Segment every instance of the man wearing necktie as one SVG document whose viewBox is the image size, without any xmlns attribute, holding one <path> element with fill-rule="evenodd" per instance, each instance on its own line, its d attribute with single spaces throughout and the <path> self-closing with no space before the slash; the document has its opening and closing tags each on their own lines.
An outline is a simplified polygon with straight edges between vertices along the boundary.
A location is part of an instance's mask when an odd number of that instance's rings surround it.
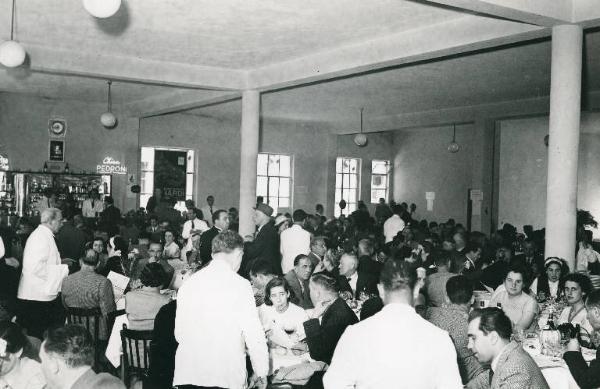
<svg viewBox="0 0 600 389">
<path fill-rule="evenodd" d="M 204 219 L 208 224 L 211 228 L 213 226 L 212 217 L 213 213 L 220 208 L 215 205 L 215 200 L 213 195 L 209 195 L 206 199 L 207 204 L 203 207 L 201 209 L 203 213 L 204 217 Z"/>
</svg>

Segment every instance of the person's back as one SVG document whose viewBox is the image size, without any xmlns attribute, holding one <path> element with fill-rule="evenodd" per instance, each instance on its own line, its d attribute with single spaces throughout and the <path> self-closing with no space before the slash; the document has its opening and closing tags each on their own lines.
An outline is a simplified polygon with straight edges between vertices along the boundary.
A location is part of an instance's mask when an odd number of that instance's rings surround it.
<svg viewBox="0 0 600 389">
<path fill-rule="evenodd" d="M 356 388 L 366 389 L 395 388 L 427 389 L 438 388 L 462 388 L 456 362 L 456 354 L 448 333 L 421 318 L 409 305 L 391 304 L 385 306 L 381 312 L 348 328 L 338 343 L 331 366 L 324 379 L 325 388 L 342 388 L 335 384 L 340 378 L 345 382 L 349 381 L 358 383 Z M 344 372 L 348 377 L 338 377 L 337 364 L 349 366 Z"/>
<path fill-rule="evenodd" d="M 67 277 L 63 282 L 61 294 L 63 305 L 70 308 L 100 308 L 104 318 L 100 324 L 100 329 L 99 333 L 100 339 L 108 339 L 108 331 L 106 325 L 106 318 L 108 314 L 116 310 L 111 282 L 106 278 L 94 272 L 93 268 L 82 268 L 82 270 Z"/>
<path fill-rule="evenodd" d="M 453 277 L 457 275 L 449 272 L 439 272 L 429 275 L 425 280 L 425 289 L 427 294 L 428 300 L 428 305 L 435 307 L 441 307 L 445 302 L 447 295 L 445 290 L 447 281 Z"/>
<path fill-rule="evenodd" d="M 468 340 L 467 336 L 468 318 L 468 312 L 455 305 L 449 305 L 442 307 L 432 307 L 427 312 L 427 318 L 432 324 L 441 329 L 448 332 L 452 339 L 457 352 L 460 374 L 465 384 L 474 379 L 485 370 L 475 357 L 472 351 L 467 348 Z"/>
<path fill-rule="evenodd" d="M 62 258 L 69 258 L 74 260 L 78 260 L 83 255 L 85 243 L 87 242 L 86 234 L 81 230 L 76 228 L 71 221 L 64 224 L 56 236 L 57 247 Z"/>
<path fill-rule="evenodd" d="M 130 329 L 137 330 L 152 330 L 154 326 L 154 320 L 159 310 L 170 301 L 170 297 L 153 291 L 149 291 L 142 289 L 139 289 L 128 292 L 125 296 L 126 311 Z"/>
<path fill-rule="evenodd" d="M 411 305 L 413 301 L 413 292 L 417 279 L 416 271 L 410 264 L 402 260 L 391 259 L 386 262 L 381 273 L 382 299 L 385 305 L 380 312 L 367 319 L 347 328 L 338 343 L 332 360 L 323 381 L 325 388 L 330 389 L 353 387 L 359 389 L 400 388 L 423 389 L 458 389 L 463 387 L 460 378 L 455 350 L 448 333 L 421 318 Z"/>
<path fill-rule="evenodd" d="M 310 251 L 310 242 L 311 236 L 309 232 L 303 229 L 300 224 L 295 224 L 283 231 L 280 238 L 280 249 L 282 257 L 281 264 L 283 275 L 293 269 L 293 262 L 297 255 L 302 254 L 307 255 Z M 296 215 L 297 211 L 293 213 Z M 303 222 L 304 218 L 301 219 Z"/>
<path fill-rule="evenodd" d="M 213 260 L 204 268 L 197 272 L 179 289 L 175 323 L 175 338 L 179 344 L 176 355 L 173 385 L 194 385 L 212 387 L 242 388 L 246 381 L 246 348 L 252 361 L 253 369 L 265 377 L 268 370 L 268 353 L 264 334 L 255 305 L 250 283 L 236 273 L 240 266 L 243 242 L 237 233 L 227 231 L 218 235 L 213 241 Z M 236 261 L 234 267 L 229 261 Z M 234 246 L 232 250 L 228 245 Z"/>
</svg>

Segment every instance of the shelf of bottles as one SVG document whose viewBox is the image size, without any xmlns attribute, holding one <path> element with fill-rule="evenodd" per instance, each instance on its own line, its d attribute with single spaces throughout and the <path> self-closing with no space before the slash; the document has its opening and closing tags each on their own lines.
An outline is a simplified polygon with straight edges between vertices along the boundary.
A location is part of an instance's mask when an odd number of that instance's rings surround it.
<svg viewBox="0 0 600 389">
<path fill-rule="evenodd" d="M 17 202 L 15 196 L 15 191 L 14 184 L 12 179 L 12 175 L 5 171 L 0 171 L 0 215 L 17 215 Z"/>
<path fill-rule="evenodd" d="M 83 203 L 93 189 L 97 189 L 101 198 L 111 193 L 111 175 L 74 174 L 17 172 L 18 171 L 0 171 L 0 215 L 34 216 L 39 208 L 39 204 L 46 192 L 54 194 L 56 205 L 66 201 L 73 202 L 76 208 L 82 208 Z"/>
</svg>

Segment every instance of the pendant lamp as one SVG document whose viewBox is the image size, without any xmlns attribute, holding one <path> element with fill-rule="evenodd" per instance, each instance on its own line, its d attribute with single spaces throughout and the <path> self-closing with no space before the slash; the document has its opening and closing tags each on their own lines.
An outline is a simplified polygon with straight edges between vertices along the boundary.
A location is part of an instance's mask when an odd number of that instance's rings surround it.
<svg viewBox="0 0 600 389">
<path fill-rule="evenodd" d="M 12 0 L 11 23 L 11 27 L 10 40 L 3 42 L 0 46 L 0 63 L 5 66 L 11 68 L 17 67 L 23 64 L 25 60 L 26 54 L 25 50 L 21 44 L 14 40 L 14 30 L 15 10 L 15 6 L 16 0 Z"/>
<path fill-rule="evenodd" d="M 121 0 L 83 0 L 83 5 L 87 12 L 93 16 L 97 18 L 107 18 L 113 16 L 119 9 L 121 5 Z"/>
<path fill-rule="evenodd" d="M 103 113 L 100 117 L 101 124 L 107 129 L 114 129 L 117 124 L 117 120 L 116 116 L 112 112 L 111 87 L 112 81 L 107 81 L 108 87 L 108 97 L 107 102 L 108 100 L 107 112 Z"/>
<path fill-rule="evenodd" d="M 447 150 L 451 153 L 456 153 L 460 150 L 460 146 L 456 141 L 456 126 L 457 125 L 453 124 L 453 138 L 452 142 L 450 142 L 447 148 Z"/>
<path fill-rule="evenodd" d="M 360 111 L 360 133 L 355 135 L 354 139 L 354 143 L 359 147 L 363 147 L 367 144 L 368 140 L 367 135 L 363 133 L 363 108 L 361 108 Z"/>
</svg>

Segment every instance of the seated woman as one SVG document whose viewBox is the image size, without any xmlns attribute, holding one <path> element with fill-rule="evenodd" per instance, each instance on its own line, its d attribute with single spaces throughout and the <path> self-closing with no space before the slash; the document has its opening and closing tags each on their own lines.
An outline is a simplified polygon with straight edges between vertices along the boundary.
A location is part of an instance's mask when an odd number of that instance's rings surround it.
<svg viewBox="0 0 600 389">
<path fill-rule="evenodd" d="M 559 299 L 563 297 L 564 293 L 564 284 L 561 280 L 561 275 L 567 271 L 563 272 L 563 267 L 565 266 L 565 262 L 561 258 L 555 257 L 548 257 L 544 264 L 545 272 L 535 279 L 531 285 L 530 289 L 533 294 L 537 296 L 538 301 L 544 301 L 549 298 Z"/>
<path fill-rule="evenodd" d="M 559 317 L 558 324 L 569 323 L 575 325 L 579 324 L 582 329 L 581 334 L 583 339 L 589 340 L 590 335 L 593 331 L 592 327 L 587 318 L 587 311 L 585 305 L 585 301 L 592 289 L 591 280 L 586 276 L 579 273 L 570 273 L 564 279 L 565 289 L 565 295 L 568 306 L 564 308 Z"/>
<path fill-rule="evenodd" d="M 107 244 L 108 258 L 104 270 L 97 273 L 107 276 L 110 271 L 130 277 L 130 272 L 128 254 L 128 243 L 124 239 L 117 235 L 109 239 Z"/>
<path fill-rule="evenodd" d="M 280 277 L 275 277 L 268 282 L 265 288 L 265 301 L 259 308 L 259 315 L 269 343 L 270 367 L 269 376 L 281 367 L 290 366 L 310 360 L 308 353 L 297 355 L 294 354 L 291 349 L 297 342 L 305 338 L 303 323 L 309 319 L 305 311 L 297 305 L 289 302 L 290 296 L 290 288 L 286 280 Z"/>
<path fill-rule="evenodd" d="M 175 241 L 175 236 L 174 231 L 169 229 L 164 232 L 164 242 L 163 257 L 167 259 L 167 260 L 172 259 L 180 259 L 180 248 Z"/>
<path fill-rule="evenodd" d="M 535 319 L 539 311 L 538 303 L 535 299 L 522 291 L 527 281 L 526 277 L 528 273 L 526 269 L 518 263 L 510 265 L 508 273 L 505 278 L 504 283 L 497 288 L 490 300 L 489 306 L 501 308 L 510 319 L 513 325 L 513 329 L 517 330 L 521 329 L 527 331 L 532 331 L 535 327 Z"/>
<path fill-rule="evenodd" d="M 20 326 L 10 321 L 2 321 L 0 324 L 0 388 L 23 389 L 41 389 L 46 387 L 46 382 L 44 378 L 40 363 L 24 356 L 23 353 L 29 343 Z"/>
<path fill-rule="evenodd" d="M 162 266 L 158 263 L 154 262 L 146 264 L 141 273 L 140 278 L 142 286 L 140 289 L 132 290 L 125 294 L 125 309 L 129 323 L 128 328 L 135 330 L 152 330 L 154 326 L 154 320 L 161 307 L 170 301 L 170 296 L 161 294 L 160 289 L 165 277 L 165 273 Z"/>
</svg>

